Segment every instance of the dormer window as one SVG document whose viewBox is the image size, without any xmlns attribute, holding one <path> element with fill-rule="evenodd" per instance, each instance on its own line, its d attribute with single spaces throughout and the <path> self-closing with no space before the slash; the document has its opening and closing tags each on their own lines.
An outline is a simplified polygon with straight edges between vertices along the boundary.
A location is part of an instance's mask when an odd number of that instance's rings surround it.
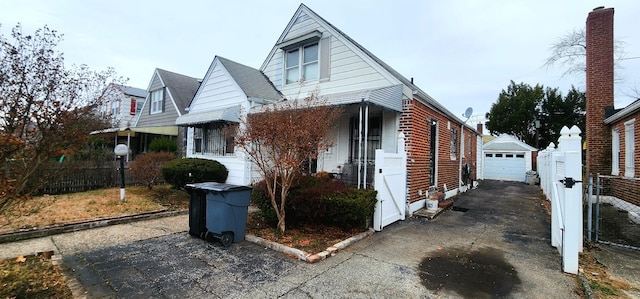
<svg viewBox="0 0 640 299">
<path fill-rule="evenodd" d="M 278 44 L 278 47 L 284 51 L 284 80 L 286 85 L 303 81 L 318 80 L 321 76 L 322 71 L 319 66 L 320 48 L 320 44 L 324 44 L 323 51 L 329 52 L 327 47 L 329 46 L 328 39 L 323 43 L 321 43 L 322 32 L 317 31 L 313 31 L 306 34 L 290 39 Z M 324 72 L 328 78 L 328 64 Z"/>
<path fill-rule="evenodd" d="M 286 84 L 296 83 L 301 81 L 318 80 L 318 44 L 314 43 L 286 51 L 285 68 L 285 72 Z"/>
</svg>

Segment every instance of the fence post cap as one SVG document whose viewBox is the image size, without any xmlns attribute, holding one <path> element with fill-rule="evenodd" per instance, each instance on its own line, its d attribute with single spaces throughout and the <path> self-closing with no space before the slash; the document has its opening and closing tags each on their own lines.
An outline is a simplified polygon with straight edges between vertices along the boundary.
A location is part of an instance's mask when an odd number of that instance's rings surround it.
<svg viewBox="0 0 640 299">
<path fill-rule="evenodd" d="M 573 125 L 570 129 L 569 131 L 571 135 L 575 134 L 579 135 L 581 132 L 580 128 L 576 125 Z"/>
</svg>

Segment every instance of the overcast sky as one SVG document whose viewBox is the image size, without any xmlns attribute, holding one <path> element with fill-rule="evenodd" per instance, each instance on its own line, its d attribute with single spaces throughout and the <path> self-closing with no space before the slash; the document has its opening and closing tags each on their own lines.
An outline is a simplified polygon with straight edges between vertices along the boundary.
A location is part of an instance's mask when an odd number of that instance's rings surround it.
<svg viewBox="0 0 640 299">
<path fill-rule="evenodd" d="M 544 0 L 428 1 L 349 1 L 309 0 L 305 4 L 406 77 L 413 77 L 416 84 L 456 115 L 462 115 L 467 107 L 472 107 L 475 115 L 484 115 L 511 80 L 532 85 L 539 83 L 547 87 L 559 87 L 564 95 L 572 84 L 584 91 L 584 78 L 562 77 L 563 68 L 546 69 L 542 66 L 549 55 L 549 46 L 564 34 L 584 27 L 587 15 L 595 6 L 615 7 L 615 36 L 626 43 L 627 57 L 640 57 L 640 34 L 639 30 L 640 0 L 563 1 Z M 299 1 L 282 0 L 266 1 L 156 1 L 28 0 L 18 1 L 0 0 L 0 30 L 6 37 L 19 21 L 27 33 L 46 25 L 64 34 L 64 39 L 59 49 L 64 52 L 67 63 L 86 64 L 97 70 L 112 66 L 121 75 L 129 78 L 128 85 L 146 89 L 156 67 L 199 78 L 203 78 L 215 54 L 257 68 L 259 68 L 299 5 Z M 616 108 L 628 105 L 638 94 L 632 90 L 640 90 L 640 59 L 629 59 L 622 62 L 624 81 L 616 86 Z"/>
</svg>

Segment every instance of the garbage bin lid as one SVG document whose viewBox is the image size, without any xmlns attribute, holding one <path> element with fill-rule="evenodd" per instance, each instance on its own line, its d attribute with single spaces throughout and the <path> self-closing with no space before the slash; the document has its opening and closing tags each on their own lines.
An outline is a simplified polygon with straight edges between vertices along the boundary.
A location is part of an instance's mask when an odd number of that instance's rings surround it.
<svg viewBox="0 0 640 299">
<path fill-rule="evenodd" d="M 251 189 L 250 187 L 241 185 L 236 185 L 223 183 L 211 182 L 204 182 L 202 183 L 198 183 L 188 184 L 185 186 L 191 188 L 196 189 L 200 189 L 220 192 L 223 191 L 237 191 L 242 190 Z"/>
</svg>

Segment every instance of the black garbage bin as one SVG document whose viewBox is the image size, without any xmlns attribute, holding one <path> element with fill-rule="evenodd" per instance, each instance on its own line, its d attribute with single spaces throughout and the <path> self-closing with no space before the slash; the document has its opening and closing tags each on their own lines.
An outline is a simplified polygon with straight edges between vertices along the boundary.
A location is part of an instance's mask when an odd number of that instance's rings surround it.
<svg viewBox="0 0 640 299">
<path fill-rule="evenodd" d="M 198 190 L 206 194 L 206 206 L 204 218 L 206 225 L 206 231 L 203 238 L 210 240 L 214 239 L 219 239 L 223 246 L 228 246 L 235 242 L 239 242 L 244 240 L 248 209 L 252 189 L 250 187 L 230 184 L 211 182 L 190 184 L 187 186 L 196 191 L 191 194 L 198 194 Z M 200 224 L 201 218 L 198 218 L 198 228 Z"/>
<path fill-rule="evenodd" d="M 201 238 L 205 238 L 206 231 L 206 192 L 203 190 L 194 188 L 187 184 L 187 189 L 190 193 L 189 214 L 189 234 L 193 236 Z"/>
</svg>

